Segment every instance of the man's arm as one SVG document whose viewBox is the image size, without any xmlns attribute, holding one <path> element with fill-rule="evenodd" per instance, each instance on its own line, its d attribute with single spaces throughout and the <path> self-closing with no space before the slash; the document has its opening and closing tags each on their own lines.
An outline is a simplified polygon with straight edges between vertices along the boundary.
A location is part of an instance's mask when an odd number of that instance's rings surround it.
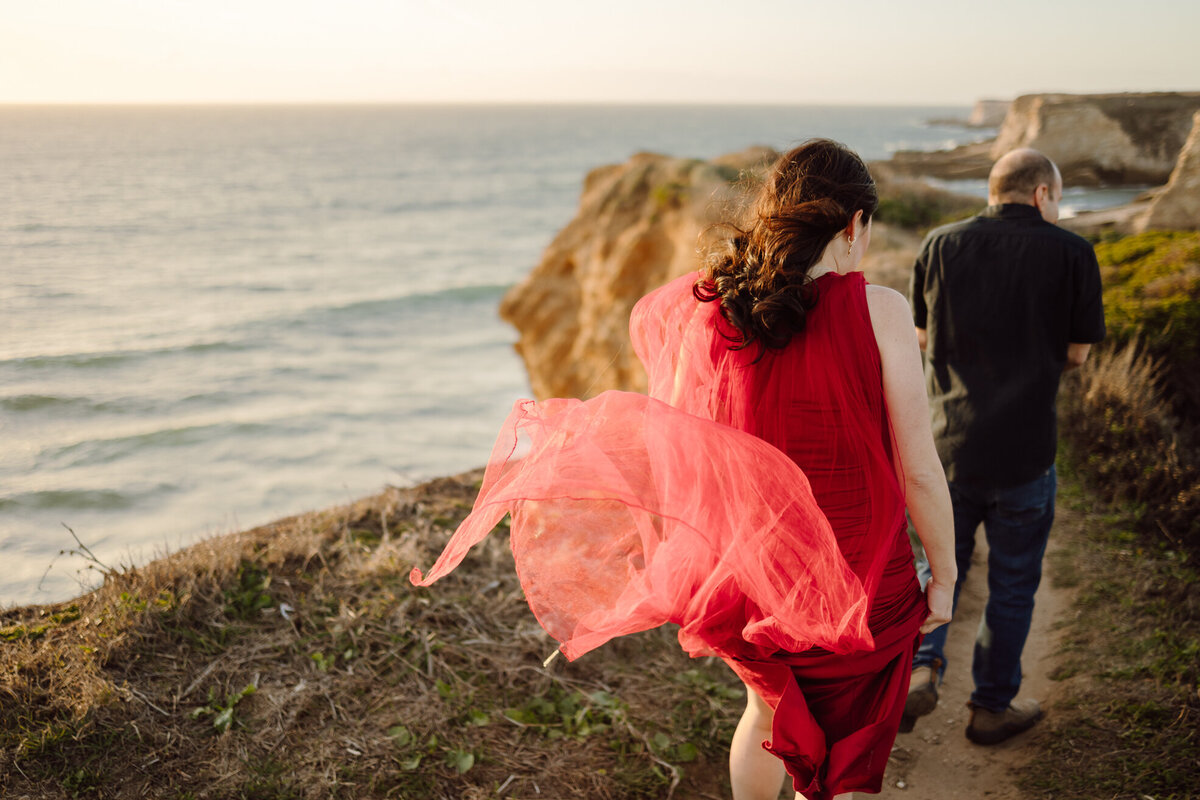
<svg viewBox="0 0 1200 800">
<path fill-rule="evenodd" d="M 1091 347 L 1091 343 L 1069 343 L 1067 351 L 1066 362 L 1064 366 L 1064 371 L 1068 371 L 1080 367 L 1085 363 Z M 923 339 L 919 332 L 918 336 L 922 339 L 923 346 Z"/>
<path fill-rule="evenodd" d="M 926 238 L 916 259 L 910 277 L 910 282 L 908 296 L 908 303 L 911 308 L 911 314 L 917 337 L 919 349 L 924 353 L 927 345 L 927 335 L 926 331 L 928 311 L 925 300 L 924 287 L 926 267 L 925 260 L 929 239 Z"/>
<path fill-rule="evenodd" d="M 919 327 L 915 328 L 919 348 L 922 352 L 926 350 L 927 342 L 927 332 L 925 328 Z M 1086 350 L 1083 356 L 1086 357 Z M 1070 354 L 1068 354 L 1068 358 L 1070 358 Z"/>
</svg>

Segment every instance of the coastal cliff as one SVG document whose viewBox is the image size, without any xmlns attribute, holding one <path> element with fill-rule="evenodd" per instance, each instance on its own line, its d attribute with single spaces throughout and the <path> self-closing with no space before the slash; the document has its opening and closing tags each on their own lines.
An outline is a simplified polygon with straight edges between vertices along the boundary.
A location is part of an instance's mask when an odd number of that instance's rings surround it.
<svg viewBox="0 0 1200 800">
<path fill-rule="evenodd" d="M 1137 222 L 1138 229 L 1200 229 L 1200 110 L 1193 115 L 1191 131 L 1166 186 L 1155 198 L 1145 216 Z"/>
<path fill-rule="evenodd" d="M 525 362 L 536 397 L 589 397 L 611 388 L 645 391 L 645 375 L 631 347 L 627 327 L 632 306 L 648 291 L 699 266 L 698 250 L 703 232 L 715 223 L 736 214 L 748 191 L 777 153 L 767 148 L 753 148 L 709 161 L 639 153 L 623 164 L 595 168 L 586 177 L 576 217 L 551 241 L 542 258 L 526 279 L 509 291 L 500 305 L 500 315 L 521 332 L 516 348 Z"/>
<path fill-rule="evenodd" d="M 947 151 L 931 153 L 905 151 L 897 153 L 890 164 L 899 172 L 950 179 L 985 178 L 994 160 L 1017 147 L 1033 147 L 1045 153 L 1059 165 L 1068 186 L 1085 186 L 1164 183 L 1172 172 L 1192 125 L 1192 116 L 1200 107 L 1200 92 L 1161 92 L 1083 95 L 1059 94 L 1033 94 L 1019 97 L 1010 104 L 996 138 L 989 143 L 974 143 Z"/>
<path fill-rule="evenodd" d="M 1045 153 L 1058 164 L 1068 185 L 1134 184 L 1162 184 L 1171 173 L 1192 125 L 1192 116 L 1200 107 L 1200 93 L 1146 93 L 1137 94 L 1073 95 L 1053 94 L 1025 95 L 1014 100 L 989 154 L 993 160 L 1018 147 L 1032 147 Z"/>
</svg>

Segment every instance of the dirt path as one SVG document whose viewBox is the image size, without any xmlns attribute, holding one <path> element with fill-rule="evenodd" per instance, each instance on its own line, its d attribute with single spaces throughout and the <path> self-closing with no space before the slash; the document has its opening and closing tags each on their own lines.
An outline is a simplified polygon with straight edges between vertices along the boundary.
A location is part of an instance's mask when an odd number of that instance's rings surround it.
<svg viewBox="0 0 1200 800">
<path fill-rule="evenodd" d="M 899 735 L 891 756 L 880 798 L 891 800 L 966 800 L 977 797 L 992 800 L 1017 800 L 1023 796 L 1014 785 L 1013 768 L 1031 755 L 1031 734 L 1024 734 L 997 746 L 985 747 L 972 744 L 964 737 L 969 711 L 965 705 L 972 689 L 971 662 L 974 640 L 982 613 L 986 590 L 986 543 L 981 529 L 972 566 L 947 643 L 948 672 L 940 689 L 939 704 L 935 712 L 919 720 L 913 732 Z M 1048 678 L 1051 657 L 1058 649 L 1058 637 L 1052 626 L 1069 608 L 1070 598 L 1067 589 L 1055 589 L 1046 571 L 1036 597 L 1033 624 L 1022 659 L 1025 676 L 1020 696 L 1037 698 L 1051 715 L 1055 683 Z M 914 234 L 880 225 L 873 238 L 870 262 L 863 262 L 869 280 L 905 292 L 919 240 Z M 1060 506 L 1048 548 L 1053 553 L 1070 533 L 1073 515 Z M 1045 562 L 1048 568 L 1051 558 L 1048 552 Z"/>
<path fill-rule="evenodd" d="M 1017 800 L 1023 796 L 1015 786 L 1013 768 L 1031 755 L 1031 734 L 1020 735 L 1000 745 L 985 747 L 969 743 L 964 734 L 969 712 L 965 704 L 972 688 L 970 668 L 975 634 L 981 617 L 986 589 L 986 544 L 981 530 L 977 535 L 979 543 L 947 642 L 948 671 L 941 687 L 938 708 L 928 716 L 919 719 L 913 732 L 899 735 L 890 760 L 881 798 L 913 800 L 962 800 L 968 798 L 987 798 L 991 800 Z M 1069 590 L 1054 587 L 1046 571 L 1037 594 L 1032 629 L 1021 661 L 1025 675 L 1020 696 L 1038 698 L 1051 715 L 1055 684 L 1049 678 L 1051 656 L 1058 650 L 1058 635 L 1052 626 L 1069 610 Z M 1064 515 L 1059 515 L 1048 547 L 1052 551 L 1062 546 Z"/>
</svg>

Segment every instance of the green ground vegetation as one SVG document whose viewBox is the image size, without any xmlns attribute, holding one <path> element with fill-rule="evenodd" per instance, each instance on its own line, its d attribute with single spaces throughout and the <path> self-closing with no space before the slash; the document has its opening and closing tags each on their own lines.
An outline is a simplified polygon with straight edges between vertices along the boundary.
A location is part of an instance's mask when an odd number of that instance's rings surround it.
<svg viewBox="0 0 1200 800">
<path fill-rule="evenodd" d="M 1124 800 L 1184 800 L 1195 797 L 1200 781 L 1200 591 L 1200 575 L 1181 553 L 1147 539 L 1137 528 L 1135 511 L 1099 507 L 1063 458 L 1061 462 L 1058 530 L 1073 529 L 1066 545 L 1055 553 L 1048 570 L 1052 580 L 1075 591 L 1073 612 L 1059 621 L 1061 648 L 1050 675 L 1060 686 L 1049 714 L 1027 746 L 1035 755 L 1021 770 L 1020 783 L 1031 797 L 1061 800 L 1109 798 Z"/>
<path fill-rule="evenodd" d="M 930 185 L 919 179 L 893 175 L 885 170 L 876 170 L 880 197 L 879 206 L 874 218 L 879 222 L 920 233 L 924 233 L 938 226 L 966 218 L 978 213 L 987 205 L 983 199 L 963 195 Z"/>
<path fill-rule="evenodd" d="M 1033 796 L 1049 798 L 1124 798 L 1166 800 L 1194 797 L 1200 778 L 1200 465 L 1195 406 L 1187 394 L 1195 367 L 1200 303 L 1200 233 L 1153 232 L 1136 236 L 1107 238 L 1096 246 L 1103 273 L 1109 339 L 1094 350 L 1087 364 L 1065 381 L 1060 399 L 1061 455 L 1060 528 L 1077 531 L 1053 560 L 1053 579 L 1076 590 L 1074 613 L 1060 621 L 1063 647 L 1052 676 L 1063 683 L 1061 695 L 1036 737 L 1037 754 L 1023 771 L 1022 784 Z"/>
<path fill-rule="evenodd" d="M 1141 356 L 1150 358 L 1158 364 L 1163 391 L 1171 403 L 1174 415 L 1185 423 L 1179 433 L 1188 437 L 1190 447 L 1200 448 L 1197 422 L 1200 418 L 1200 374 L 1195 367 L 1200 361 L 1200 232 L 1168 231 L 1151 231 L 1134 236 L 1114 237 L 1097 242 L 1096 249 L 1105 282 L 1104 300 L 1110 340 L 1114 345 L 1135 344 Z"/>
<path fill-rule="evenodd" d="M 1064 439 L 1087 487 L 1103 500 L 1128 506 L 1134 514 L 1134 526 L 1151 541 L 1158 541 L 1187 555 L 1195 564 L 1200 555 L 1200 391 L 1200 265 L 1200 233 L 1154 232 L 1102 241 L 1096 246 L 1104 281 L 1105 316 L 1109 334 L 1084 367 L 1065 381 L 1059 417 Z"/>
</svg>

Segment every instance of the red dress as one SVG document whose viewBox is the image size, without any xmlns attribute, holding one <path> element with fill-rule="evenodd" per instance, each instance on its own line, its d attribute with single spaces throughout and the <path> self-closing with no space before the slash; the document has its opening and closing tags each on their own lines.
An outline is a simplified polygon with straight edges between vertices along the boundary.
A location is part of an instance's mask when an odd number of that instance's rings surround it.
<svg viewBox="0 0 1200 800">
<path fill-rule="evenodd" d="M 475 507 L 424 580 L 416 569 L 412 580 L 427 585 L 454 568 L 506 513 L 512 513 L 512 549 L 531 610 L 571 659 L 614 637 L 671 622 L 680 624 L 679 642 L 690 655 L 719 655 L 777 711 L 768 749 L 784 760 L 798 790 L 815 799 L 851 791 L 878 791 L 901 715 L 917 630 L 926 612 L 905 531 L 903 491 L 895 472 L 879 359 L 860 273 L 818 278 L 819 297 L 803 331 L 784 350 L 770 351 L 755 364 L 756 348 L 731 351 L 717 304 L 696 302 L 690 291 L 699 275 L 684 276 L 645 297 L 632 313 L 631 336 L 650 377 L 650 396 L 610 391 L 590 400 L 523 401 L 515 406 L 498 439 Z"/>
</svg>

